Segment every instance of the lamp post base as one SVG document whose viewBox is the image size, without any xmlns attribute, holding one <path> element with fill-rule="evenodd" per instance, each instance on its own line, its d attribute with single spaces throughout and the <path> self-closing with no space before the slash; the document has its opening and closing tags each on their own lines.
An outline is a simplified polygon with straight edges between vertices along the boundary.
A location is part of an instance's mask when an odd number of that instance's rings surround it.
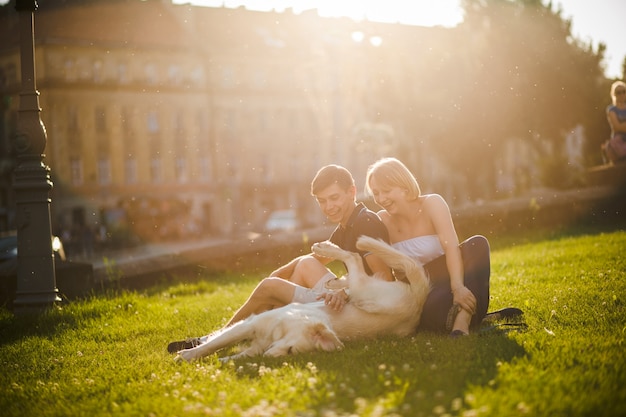
<svg viewBox="0 0 626 417">
<path fill-rule="evenodd" d="M 47 291 L 39 293 L 16 293 L 16 298 L 13 303 L 13 314 L 20 316 L 32 314 L 38 314 L 47 310 L 63 300 L 58 296 L 58 292 L 55 288 L 54 292 Z"/>
</svg>

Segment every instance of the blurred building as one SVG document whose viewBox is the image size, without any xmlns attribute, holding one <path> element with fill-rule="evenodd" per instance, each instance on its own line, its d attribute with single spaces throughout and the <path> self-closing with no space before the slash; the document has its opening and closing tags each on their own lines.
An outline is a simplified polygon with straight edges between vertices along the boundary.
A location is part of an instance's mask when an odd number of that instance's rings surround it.
<svg viewBox="0 0 626 417">
<path fill-rule="evenodd" d="M 405 52 L 418 49 L 428 33 L 430 45 L 443 33 L 438 29 L 321 18 L 313 11 L 300 14 L 250 11 L 245 9 L 209 8 L 170 4 L 164 1 L 98 1 L 86 4 L 41 9 L 35 13 L 37 87 L 48 137 L 45 159 L 53 174 L 52 214 L 55 231 L 86 226 L 129 231 L 147 239 L 187 236 L 196 233 L 226 234 L 257 229 L 273 210 L 295 208 L 305 225 L 322 220 L 308 190 L 311 178 L 324 163 L 342 163 L 354 172 L 361 190 L 366 167 L 376 158 L 392 153 L 396 133 L 387 121 L 375 118 L 386 104 L 373 96 L 377 89 L 402 90 L 407 70 L 419 68 L 420 55 Z M 11 165 L 9 138 L 14 133 L 20 90 L 20 68 L 17 12 L 4 9 L 0 34 L 0 59 L 2 107 L 1 164 Z M 3 208 L 11 203 L 6 181 L 0 184 Z M 422 165 L 430 167 L 435 163 L 431 158 Z M 5 223 L 10 223 L 10 214 L 4 213 Z M 400 79 L 395 89 L 389 82 Z M 407 161 L 418 156 L 405 154 Z"/>
</svg>

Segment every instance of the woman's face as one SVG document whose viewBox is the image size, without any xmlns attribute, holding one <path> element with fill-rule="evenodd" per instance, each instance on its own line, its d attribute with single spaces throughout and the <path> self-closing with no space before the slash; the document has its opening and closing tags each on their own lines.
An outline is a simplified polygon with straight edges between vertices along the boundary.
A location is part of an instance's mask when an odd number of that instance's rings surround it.
<svg viewBox="0 0 626 417">
<path fill-rule="evenodd" d="M 402 207 L 407 200 L 407 191 L 398 186 L 382 186 L 374 174 L 370 178 L 369 187 L 372 193 L 375 203 L 385 210 L 389 213 L 392 214 L 398 211 L 398 209 Z"/>
</svg>

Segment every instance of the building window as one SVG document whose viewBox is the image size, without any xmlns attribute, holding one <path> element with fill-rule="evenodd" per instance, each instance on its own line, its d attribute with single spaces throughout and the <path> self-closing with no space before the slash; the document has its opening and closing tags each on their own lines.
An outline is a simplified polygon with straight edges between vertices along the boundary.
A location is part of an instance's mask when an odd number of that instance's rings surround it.
<svg viewBox="0 0 626 417">
<path fill-rule="evenodd" d="M 130 136 L 133 132 L 133 112 L 126 107 L 122 107 L 120 114 L 120 120 L 122 128 L 122 133 L 126 136 Z"/>
<path fill-rule="evenodd" d="M 91 73 L 93 69 L 90 58 L 85 57 L 77 59 L 76 64 L 78 71 L 78 75 L 79 79 L 84 81 L 88 81 L 92 79 L 92 75 Z"/>
<path fill-rule="evenodd" d="M 175 162 L 176 178 L 177 182 L 182 183 L 186 183 L 187 181 L 187 166 L 185 158 L 182 157 L 178 157 Z"/>
<path fill-rule="evenodd" d="M 255 69 L 253 73 L 251 87 L 257 89 L 262 89 L 266 87 L 267 81 L 267 75 L 264 69 Z"/>
<path fill-rule="evenodd" d="M 135 184 L 138 182 L 137 165 L 137 160 L 133 157 L 128 157 L 125 162 L 125 180 L 127 184 Z"/>
<path fill-rule="evenodd" d="M 198 131 L 199 129 L 200 136 L 207 136 L 209 131 L 208 116 L 208 115 L 205 110 L 199 110 L 196 114 L 196 124 L 198 127 Z"/>
<path fill-rule="evenodd" d="M 272 181 L 274 176 L 273 170 L 273 166 L 270 161 L 270 157 L 267 155 L 263 155 L 261 159 L 262 160 L 261 165 L 261 172 L 262 178 L 264 182 L 268 183 Z"/>
<path fill-rule="evenodd" d="M 204 73 L 202 67 L 198 66 L 199 67 L 195 67 L 191 73 L 191 79 L 194 85 L 196 86 L 200 86 L 205 83 L 204 82 Z"/>
<path fill-rule="evenodd" d="M 111 168 L 110 159 L 107 157 L 99 158 L 97 167 L 98 173 L 98 181 L 99 185 L 110 185 L 112 181 Z"/>
<path fill-rule="evenodd" d="M 123 84 L 127 84 L 130 80 L 129 81 L 128 70 L 127 65 L 124 63 L 119 63 L 117 69 L 119 82 Z"/>
<path fill-rule="evenodd" d="M 226 109 L 223 114 L 223 127 L 226 132 L 230 135 L 234 133 L 236 129 L 236 114 L 235 110 L 231 109 Z"/>
<path fill-rule="evenodd" d="M 156 111 L 149 111 L 147 117 L 147 129 L 149 133 L 157 133 L 159 130 L 158 115 Z"/>
<path fill-rule="evenodd" d="M 71 182 L 73 186 L 78 186 L 83 185 L 84 180 L 83 177 L 83 171 L 82 160 L 77 157 L 75 158 L 71 158 L 70 160 L 71 178 Z"/>
<path fill-rule="evenodd" d="M 75 105 L 70 105 L 67 109 L 67 115 L 68 131 L 71 132 L 76 132 L 78 129 L 78 113 L 77 109 Z"/>
<path fill-rule="evenodd" d="M 147 64 L 145 67 L 145 76 L 146 82 L 151 85 L 152 85 L 156 84 L 158 80 L 157 77 L 157 70 L 155 65 L 153 64 Z"/>
<path fill-rule="evenodd" d="M 76 66 L 73 60 L 71 59 L 66 59 L 64 63 L 65 80 L 70 81 L 75 81 L 77 76 L 76 71 Z"/>
<path fill-rule="evenodd" d="M 173 114 L 173 119 L 172 123 L 173 127 L 173 130 L 175 134 L 182 135 L 184 131 L 184 115 L 182 110 L 179 110 Z"/>
<path fill-rule="evenodd" d="M 206 156 L 200 156 L 199 159 L 198 163 L 199 161 L 200 180 L 203 182 L 209 182 L 211 179 L 211 166 L 210 159 Z"/>
<path fill-rule="evenodd" d="M 180 67 L 176 65 L 171 65 L 168 69 L 168 76 L 169 82 L 175 85 L 179 85 L 181 83 L 182 79 Z"/>
<path fill-rule="evenodd" d="M 93 79 L 95 83 L 99 83 L 103 82 L 103 65 L 102 61 L 98 60 L 96 60 L 93 64 Z"/>
<path fill-rule="evenodd" d="M 94 109 L 95 122 L 95 126 L 96 132 L 103 133 L 101 132 L 106 132 L 106 112 L 104 106 L 96 106 L 95 111 Z"/>
<path fill-rule="evenodd" d="M 268 114 L 266 110 L 265 109 L 261 109 L 257 112 L 258 124 L 257 122 L 259 131 L 263 131 L 263 132 L 268 130 L 269 123 L 268 120 Z"/>
<path fill-rule="evenodd" d="M 222 79 L 221 81 L 222 87 L 227 88 L 233 88 L 235 85 L 235 72 L 233 68 L 231 67 L 225 67 L 223 68 L 222 69 Z"/>
<path fill-rule="evenodd" d="M 160 183 L 162 180 L 162 171 L 161 162 L 160 158 L 157 156 L 152 158 L 150 166 L 151 172 L 151 179 L 153 183 Z"/>
</svg>

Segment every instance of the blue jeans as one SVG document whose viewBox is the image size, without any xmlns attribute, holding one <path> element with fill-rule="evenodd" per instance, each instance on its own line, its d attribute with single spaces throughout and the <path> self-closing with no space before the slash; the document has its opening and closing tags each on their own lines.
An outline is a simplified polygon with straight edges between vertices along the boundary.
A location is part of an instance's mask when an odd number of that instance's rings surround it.
<svg viewBox="0 0 626 417">
<path fill-rule="evenodd" d="M 487 312 L 489 303 L 490 257 L 490 250 L 488 240 L 483 236 L 477 235 L 469 238 L 459 245 L 463 261 L 464 273 L 464 284 L 474 295 L 477 301 L 476 313 L 472 318 L 471 327 L 475 327 L 480 324 Z M 430 278 L 432 289 L 424 305 L 420 323 L 417 330 L 424 331 L 445 332 L 448 313 L 453 304 L 453 300 L 445 255 L 443 255 L 423 266 Z"/>
</svg>

